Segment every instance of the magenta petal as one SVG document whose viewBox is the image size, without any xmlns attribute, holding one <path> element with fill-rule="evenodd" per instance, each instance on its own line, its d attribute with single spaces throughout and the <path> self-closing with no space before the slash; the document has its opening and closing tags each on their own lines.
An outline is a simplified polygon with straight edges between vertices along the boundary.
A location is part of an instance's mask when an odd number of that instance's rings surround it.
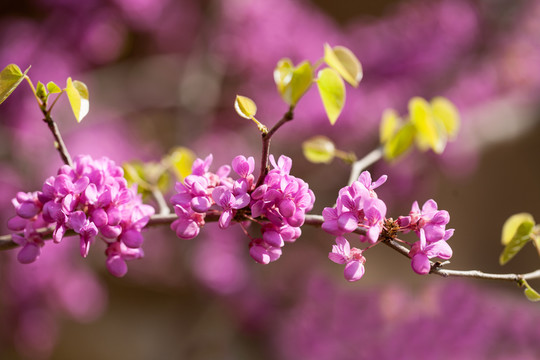
<svg viewBox="0 0 540 360">
<path fill-rule="evenodd" d="M 418 274 L 423 275 L 428 274 L 430 271 L 430 263 L 428 258 L 425 254 L 421 253 L 418 253 L 412 257 L 411 265 L 413 270 Z"/>
<path fill-rule="evenodd" d="M 34 262 L 39 256 L 41 252 L 40 246 L 34 243 L 30 242 L 29 242 L 24 245 L 24 246 L 19 252 L 17 256 L 18 261 L 23 264 L 28 264 Z"/>
<path fill-rule="evenodd" d="M 84 176 L 80 178 L 74 183 L 73 190 L 75 194 L 79 194 L 83 192 L 85 190 L 89 183 L 89 178 L 85 176 Z"/>
<path fill-rule="evenodd" d="M 338 253 L 336 244 L 335 246 L 334 244 L 333 247 L 334 250 L 328 254 L 328 258 L 335 263 L 340 264 L 345 264 L 347 261 L 342 255 Z"/>
<path fill-rule="evenodd" d="M 191 201 L 191 208 L 195 211 L 200 213 L 204 213 L 205 212 L 210 208 L 211 204 L 210 200 L 206 197 L 204 196 L 200 196 L 198 197 L 194 197 Z"/>
<path fill-rule="evenodd" d="M 121 211 L 116 207 L 110 207 L 108 211 L 107 210 L 108 225 L 115 226 L 121 223 L 122 217 Z"/>
<path fill-rule="evenodd" d="M 40 210 L 40 208 L 32 201 L 25 201 L 27 202 L 23 202 L 17 210 L 17 215 L 18 215 L 23 218 L 28 219 L 32 218 L 36 215 L 37 215 Z"/>
<path fill-rule="evenodd" d="M 258 245 L 255 245 L 250 248 L 249 252 L 251 257 L 257 262 L 261 264 L 268 264 L 271 260 L 270 256 L 267 252 L 263 247 Z"/>
<path fill-rule="evenodd" d="M 365 270 L 364 266 L 361 262 L 357 261 L 350 261 L 345 265 L 344 274 L 345 279 L 352 282 L 352 281 L 356 281 L 360 279 L 364 274 Z"/>
<path fill-rule="evenodd" d="M 195 237 L 199 234 L 200 229 L 198 225 L 194 221 L 188 220 L 179 220 L 174 221 L 171 225 L 171 227 L 179 238 L 187 240 L 191 239 Z"/>
<path fill-rule="evenodd" d="M 122 228 L 120 225 L 114 226 L 106 225 L 100 228 L 100 230 L 101 234 L 105 237 L 110 239 L 114 239 L 118 237 L 122 232 Z"/>
<path fill-rule="evenodd" d="M 94 204 L 98 201 L 98 192 L 97 188 L 95 184 L 91 183 L 86 188 L 84 192 L 84 195 L 88 203 L 93 205 Z"/>
<path fill-rule="evenodd" d="M 53 232 L 52 238 L 55 243 L 60 243 L 66 231 L 67 230 L 65 225 L 60 225 L 62 226 L 57 226 Z"/>
<path fill-rule="evenodd" d="M 21 231 L 25 228 L 27 221 L 27 220 L 22 218 L 19 216 L 14 216 L 8 220 L 7 226 L 9 230 L 14 231 Z"/>
<path fill-rule="evenodd" d="M 280 247 L 284 246 L 284 241 L 280 234 L 278 232 L 269 230 L 271 231 L 265 231 L 263 234 L 263 240 L 270 245 L 276 247 Z"/>
<path fill-rule="evenodd" d="M 86 216 L 84 212 L 80 211 L 75 211 L 77 212 L 74 212 L 69 215 L 68 224 L 75 232 L 80 233 L 86 221 Z"/>
<path fill-rule="evenodd" d="M 293 201 L 289 199 L 283 199 L 279 204 L 279 210 L 281 214 L 285 217 L 292 217 L 296 210 L 296 207 Z"/>
<path fill-rule="evenodd" d="M 91 215 L 91 218 L 94 224 L 99 228 L 108 224 L 108 218 L 107 214 L 105 210 L 101 208 L 97 208 L 99 209 L 94 210 Z"/>
<path fill-rule="evenodd" d="M 86 258 L 89 252 L 90 245 L 90 241 L 82 236 L 80 238 L 80 252 L 82 257 L 85 258 Z"/>
<path fill-rule="evenodd" d="M 343 231 L 339 229 L 337 220 L 326 220 L 328 221 L 324 221 L 321 227 L 323 230 L 333 235 L 342 235 L 343 233 Z"/>
<path fill-rule="evenodd" d="M 121 237 L 122 242 L 128 247 L 133 248 L 137 248 L 141 247 L 142 244 L 144 239 L 142 235 L 139 231 L 133 230 L 132 229 L 124 232 Z"/>
<path fill-rule="evenodd" d="M 224 229 L 230 226 L 231 221 L 233 218 L 233 211 L 231 210 L 225 210 L 221 215 L 219 219 L 219 227 L 222 229 Z"/>
<path fill-rule="evenodd" d="M 355 230 L 358 226 L 358 219 L 354 214 L 350 212 L 346 212 L 346 213 L 341 214 L 338 218 L 337 222 L 339 229 L 349 233 Z"/>
<path fill-rule="evenodd" d="M 123 277 L 127 272 L 127 266 L 126 262 L 122 259 L 120 255 L 115 255 L 110 257 L 109 257 L 106 262 L 106 266 L 109 272 L 113 275 L 117 277 Z"/>
</svg>

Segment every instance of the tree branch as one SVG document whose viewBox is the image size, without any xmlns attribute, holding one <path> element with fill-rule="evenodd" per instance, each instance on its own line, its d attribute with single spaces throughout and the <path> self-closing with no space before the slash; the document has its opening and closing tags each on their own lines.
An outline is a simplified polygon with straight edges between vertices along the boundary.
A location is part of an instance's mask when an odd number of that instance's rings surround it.
<svg viewBox="0 0 540 360">
<path fill-rule="evenodd" d="M 260 173 L 258 179 L 256 183 L 256 187 L 260 186 L 263 182 L 266 175 L 268 171 L 268 162 L 270 143 L 271 138 L 278 129 L 287 122 L 293 120 L 293 107 L 291 106 L 288 112 L 266 133 L 262 133 L 262 145 L 261 166 Z"/>
<path fill-rule="evenodd" d="M 55 140 L 55 147 L 58 151 L 61 157 L 63 162 L 68 166 L 73 167 L 72 159 L 63 140 L 57 125 L 51 117 L 49 113 L 45 109 L 41 109 L 45 117 L 43 120 L 48 126 Z"/>
<path fill-rule="evenodd" d="M 459 277 L 489 280 L 493 280 L 514 282 L 521 286 L 521 280 L 540 279 L 540 269 L 527 273 L 520 274 L 510 273 L 501 274 L 491 273 L 487 273 L 477 270 L 455 270 L 443 268 L 444 264 L 437 262 L 430 261 L 431 268 L 430 274 L 438 275 L 444 277 Z M 156 214 L 151 217 L 146 227 L 151 227 L 165 225 L 172 223 L 178 217 L 174 214 Z M 389 239 L 383 239 L 381 242 L 409 259 L 409 249 L 397 241 Z M 316 227 L 321 227 L 324 221 L 322 215 L 306 214 L 304 224 Z M 0 238 L 0 250 L 10 250 L 19 246 L 13 242 L 12 235 L 2 235 Z M 42 234 L 45 240 L 51 239 L 54 228 L 43 228 L 36 231 Z M 219 220 L 219 214 L 210 214 L 205 217 L 205 222 L 215 222 Z M 358 234 L 365 234 L 365 229 L 359 227 L 354 232 Z M 68 231 L 65 236 L 70 236 L 77 235 L 73 231 Z"/>
<path fill-rule="evenodd" d="M 361 172 L 374 163 L 381 159 L 383 154 L 383 149 L 381 145 L 366 155 L 361 159 L 356 161 L 353 163 L 348 183 L 349 186 L 355 181 L 357 180 L 361 173 Z"/>
</svg>

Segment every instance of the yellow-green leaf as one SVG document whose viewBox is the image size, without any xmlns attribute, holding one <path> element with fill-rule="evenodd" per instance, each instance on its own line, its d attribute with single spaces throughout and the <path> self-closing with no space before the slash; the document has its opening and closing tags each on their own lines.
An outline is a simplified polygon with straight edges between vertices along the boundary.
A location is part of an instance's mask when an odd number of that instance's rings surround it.
<svg viewBox="0 0 540 360">
<path fill-rule="evenodd" d="M 460 125 L 460 118 L 459 113 L 457 109 L 453 103 L 447 99 L 443 97 L 436 97 L 431 100 L 431 106 L 434 116 L 439 119 L 442 123 L 450 140 L 454 140 L 457 135 Z"/>
<path fill-rule="evenodd" d="M 285 90 L 285 98 L 290 100 L 290 102 L 286 100 L 289 105 L 295 106 L 301 98 L 311 86 L 313 79 L 313 71 L 311 65 L 308 61 L 304 61 L 294 68 L 291 79 Z"/>
<path fill-rule="evenodd" d="M 345 102 L 345 88 L 343 80 L 336 71 L 330 68 L 326 68 L 319 71 L 317 81 L 317 86 L 327 115 L 332 125 L 334 125 L 342 110 Z"/>
<path fill-rule="evenodd" d="M 278 91 L 285 102 L 291 106 L 295 106 L 308 89 L 310 88 L 313 81 L 313 70 L 311 64 L 307 61 L 302 62 L 298 66 L 294 67 L 291 61 L 285 58 L 279 61 L 274 71 L 274 78 Z"/>
<path fill-rule="evenodd" d="M 47 92 L 45 88 L 44 84 L 39 81 L 38 82 L 36 85 L 36 96 L 39 98 L 43 100 L 44 99 L 47 97 Z"/>
<path fill-rule="evenodd" d="M 415 128 L 410 122 L 406 122 L 384 145 L 383 151 L 385 159 L 389 161 L 397 158 L 402 155 L 408 150 L 409 150 L 414 141 L 415 133 Z"/>
<path fill-rule="evenodd" d="M 535 223 L 534 219 L 532 215 L 524 212 L 525 213 L 519 213 L 511 216 L 507 219 L 503 225 L 502 230 L 501 243 L 506 246 L 512 239 L 516 233 L 519 227 L 522 223 L 527 222 Z"/>
<path fill-rule="evenodd" d="M 241 116 L 247 119 L 253 119 L 257 111 L 257 107 L 254 101 L 247 97 L 239 95 L 237 95 L 235 99 L 235 103 L 234 106 L 237 113 Z"/>
<path fill-rule="evenodd" d="M 418 97 L 414 97 L 409 102 L 409 114 L 411 122 L 416 127 L 416 138 L 419 149 L 425 151 L 430 148 L 437 154 L 441 154 L 444 150 L 447 140 L 446 132 L 441 121 L 433 116 L 430 104 L 425 99 Z"/>
<path fill-rule="evenodd" d="M 76 119 L 79 123 L 88 114 L 89 110 L 89 95 L 88 90 L 85 84 L 79 81 L 72 81 L 71 76 L 67 80 L 66 91 L 69 101 Z"/>
<path fill-rule="evenodd" d="M 189 149 L 184 147 L 177 147 L 169 154 L 168 160 L 173 171 L 178 179 L 181 180 L 191 174 L 192 170 L 192 166 L 197 156 Z"/>
<path fill-rule="evenodd" d="M 529 220 L 524 220 L 518 227 L 514 235 L 508 243 L 500 256 L 499 261 L 500 265 L 504 265 L 510 260 L 524 247 L 526 243 L 533 239 L 531 237 L 531 232 L 534 226 L 534 222 Z"/>
<path fill-rule="evenodd" d="M 23 80 L 30 67 L 23 73 L 19 67 L 14 64 L 10 64 L 3 69 L 0 73 L 0 104 L 4 102 L 7 98 Z"/>
<path fill-rule="evenodd" d="M 139 161 L 134 161 L 130 162 L 127 162 L 122 165 L 124 172 L 124 177 L 128 182 L 129 185 L 136 184 L 138 185 L 138 191 L 140 192 L 149 191 L 151 186 L 145 178 L 144 165 Z"/>
<path fill-rule="evenodd" d="M 524 291 L 525 296 L 531 301 L 534 302 L 540 301 L 540 294 L 533 289 L 525 280 L 522 280 L 522 284 L 527 288 Z"/>
<path fill-rule="evenodd" d="M 333 160 L 336 151 L 334 143 L 328 138 L 324 136 L 318 135 L 320 136 L 315 136 L 303 142 L 302 147 L 304 155 L 310 162 L 317 163 L 329 163 Z"/>
<path fill-rule="evenodd" d="M 290 82 L 293 74 L 294 67 L 290 59 L 284 58 L 278 62 L 273 74 L 275 83 L 279 93 L 290 106 L 290 102 L 285 99 L 284 94 L 287 86 Z"/>
<path fill-rule="evenodd" d="M 401 124 L 401 121 L 396 111 L 392 109 L 386 109 L 383 113 L 381 122 L 380 127 L 380 141 L 382 145 L 389 140 L 397 131 Z"/>
<path fill-rule="evenodd" d="M 354 54 L 348 48 L 341 46 L 337 46 L 333 48 L 329 45 L 325 43 L 324 50 L 324 59 L 327 64 L 341 75 L 343 79 L 356 88 L 363 77 L 363 73 L 361 64 Z"/>
<path fill-rule="evenodd" d="M 60 87 L 53 82 L 51 81 L 49 82 L 48 82 L 46 86 L 49 93 L 60 93 L 62 91 Z"/>
</svg>

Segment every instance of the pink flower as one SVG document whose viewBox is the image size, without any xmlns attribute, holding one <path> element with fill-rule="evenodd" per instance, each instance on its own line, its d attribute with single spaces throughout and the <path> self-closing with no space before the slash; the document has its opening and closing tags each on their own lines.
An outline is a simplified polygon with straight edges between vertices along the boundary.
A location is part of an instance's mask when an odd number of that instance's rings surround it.
<svg viewBox="0 0 540 360">
<path fill-rule="evenodd" d="M 365 271 L 364 264 L 366 260 L 362 254 L 362 250 L 355 248 L 351 249 L 348 241 L 344 237 L 340 236 L 336 238 L 336 245 L 332 245 L 332 252 L 330 252 L 328 256 L 330 260 L 338 264 L 345 264 L 344 275 L 345 279 L 349 281 L 357 281 L 364 275 Z"/>
<path fill-rule="evenodd" d="M 450 259 L 452 255 L 452 250 L 446 241 L 454 232 L 447 232 L 447 236 L 440 240 L 435 242 L 427 242 L 424 229 L 422 227 L 419 231 L 420 235 L 420 240 L 413 245 L 409 253 L 409 257 L 411 257 L 411 265 L 414 271 L 419 274 L 424 275 L 429 273 L 431 268 L 429 259 L 436 257 L 443 259 Z"/>
</svg>

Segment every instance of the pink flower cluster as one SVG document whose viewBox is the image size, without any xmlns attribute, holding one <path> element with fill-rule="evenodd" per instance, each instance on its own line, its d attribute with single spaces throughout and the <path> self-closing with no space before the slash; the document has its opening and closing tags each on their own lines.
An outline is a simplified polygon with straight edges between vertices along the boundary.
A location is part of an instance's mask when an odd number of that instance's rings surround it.
<svg viewBox="0 0 540 360">
<path fill-rule="evenodd" d="M 308 184 L 301 179 L 290 175 L 290 170 L 292 166 L 292 160 L 285 156 L 280 156 L 277 163 L 271 154 L 269 158 L 273 168 L 266 176 L 262 185 L 256 188 L 252 194 L 251 213 L 254 218 L 263 217 L 269 221 L 262 226 L 262 239 L 254 239 L 250 244 L 250 255 L 258 262 L 264 264 L 277 260 L 281 254 L 281 248 L 287 242 L 294 242 L 301 234 L 301 227 L 305 220 L 305 213 L 311 210 L 315 201 L 315 197 Z"/>
<path fill-rule="evenodd" d="M 370 172 L 364 171 L 360 176 L 358 180 L 340 190 L 335 207 L 323 209 L 323 221 L 322 228 L 326 231 L 337 236 L 336 243 L 329 254 L 329 259 L 338 264 L 345 264 L 344 276 L 349 281 L 357 281 L 365 274 L 364 264 L 366 260 L 361 249 L 351 247 L 344 235 L 353 232 L 359 228 L 365 229 L 365 235 L 360 235 L 360 240 L 373 244 L 377 242 L 383 229 L 386 213 L 386 204 L 378 198 L 374 190 L 386 181 L 387 175 L 381 176 L 376 182 L 372 182 Z M 414 203 L 408 216 L 400 216 L 397 221 L 398 231 L 405 233 L 413 230 L 421 240 L 412 245 L 409 255 L 412 260 L 412 269 L 419 274 L 427 274 L 430 270 L 430 259 L 437 257 L 443 259 L 449 259 L 452 255 L 452 250 L 446 241 L 453 235 L 455 229 L 445 229 L 451 217 L 446 210 L 438 210 L 435 200 L 428 200 L 420 210 L 418 203 Z"/>
<path fill-rule="evenodd" d="M 349 242 L 342 236 L 353 231 L 360 227 L 365 229 L 365 235 L 360 235 L 360 240 L 372 244 L 376 243 L 382 230 L 387 210 L 384 202 L 378 198 L 374 190 L 386 181 L 387 175 L 382 176 L 374 183 L 369 172 L 365 171 L 349 186 L 343 187 L 339 192 L 335 207 L 326 207 L 322 213 L 324 221 L 322 225 L 323 229 L 331 234 L 338 236 L 329 257 L 333 261 L 339 264 L 346 264 L 344 276 L 348 281 L 355 281 L 363 277 L 365 259 L 362 255 L 362 250 L 355 248 L 351 248 Z"/>
<path fill-rule="evenodd" d="M 235 180 L 229 177 L 231 167 L 227 165 L 221 166 L 215 174 L 209 171 L 213 158 L 211 154 L 204 160 L 198 159 L 194 162 L 191 175 L 187 176 L 183 182 L 178 182 L 175 188 L 177 193 L 170 199 L 178 218 L 170 225 L 180 239 L 192 239 L 198 235 L 207 215 L 212 214 L 219 215 L 219 226 L 223 229 L 229 227 L 239 211 L 261 223 L 262 238 L 254 238 L 250 243 L 250 254 L 255 261 L 264 264 L 277 260 L 281 256 L 283 244 L 296 240 L 301 234 L 300 226 L 304 223 L 305 213 L 312 209 L 315 198 L 307 183 L 289 174 L 293 160 L 282 155 L 277 163 L 271 154 L 270 161 L 274 168 L 266 176 L 262 185 L 255 188 L 253 172 L 254 168 L 254 157 L 245 158 L 242 154 L 232 160 L 232 168 L 240 177 Z"/>
<path fill-rule="evenodd" d="M 412 260 L 411 265 L 414 271 L 419 274 L 427 274 L 430 270 L 430 264 L 429 259 L 436 257 L 443 259 L 449 259 L 452 255 L 452 250 L 446 241 L 453 235 L 455 229 L 445 229 L 450 219 L 449 212 L 437 209 L 437 203 L 431 199 L 425 202 L 421 210 L 417 202 L 413 203 L 409 216 L 402 216 L 398 218 L 398 223 L 401 231 L 406 232 L 413 231 L 419 236 L 420 240 L 414 243 L 409 254 Z"/>
<path fill-rule="evenodd" d="M 127 271 L 126 260 L 141 258 L 144 254 L 141 247 L 143 240 L 141 232 L 154 212 L 153 207 L 143 204 L 135 188 L 128 188 L 122 168 L 115 165 L 113 161 L 105 157 L 95 161 L 89 156 L 78 156 L 74 161 L 73 168 L 66 165 L 62 166 L 56 176 L 49 177 L 45 182 L 41 191 L 32 193 L 19 193 L 13 201 L 17 215 L 9 220 L 8 225 L 9 229 L 16 232 L 22 232 L 22 236 L 14 233 L 13 240 L 23 247 L 17 256 L 21 263 L 31 263 L 39 257 L 44 241 L 37 229 L 51 226 L 55 228 L 52 235 L 54 243 L 60 243 L 67 231 L 72 230 L 80 236 L 80 252 L 83 257 L 87 256 L 90 246 L 98 235 L 107 243 L 107 268 L 111 274 L 120 277 L 125 275 Z"/>
</svg>

